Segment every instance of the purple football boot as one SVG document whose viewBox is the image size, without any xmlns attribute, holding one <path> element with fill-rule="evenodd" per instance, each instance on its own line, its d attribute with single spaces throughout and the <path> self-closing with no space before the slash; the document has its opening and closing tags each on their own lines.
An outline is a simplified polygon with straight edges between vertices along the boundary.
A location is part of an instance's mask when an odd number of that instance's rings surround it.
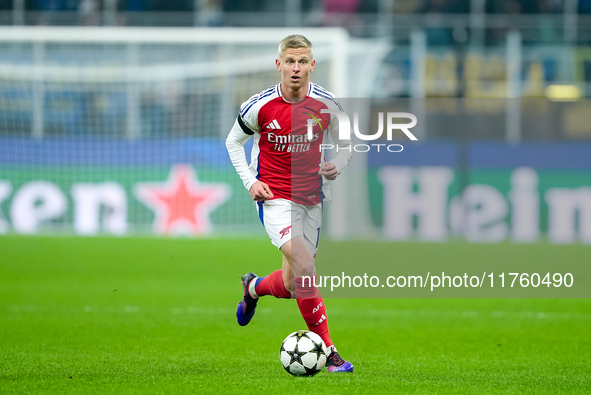
<svg viewBox="0 0 591 395">
<path fill-rule="evenodd" d="M 243 298 L 238 305 L 236 315 L 239 326 L 246 326 L 251 320 L 255 313 L 256 308 L 258 300 L 252 297 L 249 292 L 249 285 L 252 280 L 256 279 L 257 276 L 253 273 L 248 273 L 242 276 L 242 284 L 244 292 L 243 294 Z"/>
<path fill-rule="evenodd" d="M 328 357 L 327 360 L 326 365 L 328 372 L 354 372 L 354 366 L 350 362 L 346 361 L 339 355 L 337 351 L 333 351 Z"/>
</svg>

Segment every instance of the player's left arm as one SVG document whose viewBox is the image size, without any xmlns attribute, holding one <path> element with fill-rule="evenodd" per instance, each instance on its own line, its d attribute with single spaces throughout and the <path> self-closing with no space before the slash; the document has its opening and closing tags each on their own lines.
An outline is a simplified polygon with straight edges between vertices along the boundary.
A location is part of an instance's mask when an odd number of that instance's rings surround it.
<svg viewBox="0 0 591 395">
<path fill-rule="evenodd" d="M 340 140 L 338 131 L 339 127 L 337 116 L 331 113 L 331 119 L 328 126 L 329 133 L 334 144 L 338 147 L 336 155 L 328 162 L 321 162 L 319 174 L 330 180 L 335 180 L 342 170 L 347 166 L 351 159 L 352 155 L 351 140 Z"/>
<path fill-rule="evenodd" d="M 339 172 L 338 172 L 335 164 L 330 162 L 321 162 L 320 169 L 318 173 L 320 175 L 325 177 L 326 179 L 330 180 L 334 180 L 338 177 Z"/>
</svg>

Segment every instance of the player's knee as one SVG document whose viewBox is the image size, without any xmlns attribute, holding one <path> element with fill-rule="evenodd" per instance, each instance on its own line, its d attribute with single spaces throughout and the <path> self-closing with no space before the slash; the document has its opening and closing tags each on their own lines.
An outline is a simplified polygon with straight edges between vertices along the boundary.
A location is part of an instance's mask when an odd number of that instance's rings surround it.
<svg viewBox="0 0 591 395">
<path fill-rule="evenodd" d="M 292 269 L 296 277 L 305 276 L 310 276 L 314 275 L 315 271 L 314 259 L 310 255 L 309 253 L 300 253 L 292 255 Z"/>
<path fill-rule="evenodd" d="M 307 276 L 311 278 L 315 275 L 315 267 L 314 263 L 310 258 L 309 260 L 305 260 L 301 262 L 300 267 L 301 276 Z"/>
</svg>

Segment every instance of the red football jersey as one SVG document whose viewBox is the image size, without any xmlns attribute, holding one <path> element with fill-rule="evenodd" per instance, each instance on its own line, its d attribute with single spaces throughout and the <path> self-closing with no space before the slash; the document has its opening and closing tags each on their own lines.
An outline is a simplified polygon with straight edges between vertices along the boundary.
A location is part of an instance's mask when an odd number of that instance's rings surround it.
<svg viewBox="0 0 591 395">
<path fill-rule="evenodd" d="M 320 164 L 324 158 L 320 146 L 324 142 L 328 132 L 338 129 L 338 120 L 329 113 L 322 113 L 321 110 L 330 108 L 343 111 L 333 94 L 311 82 L 306 99 L 296 103 L 289 103 L 281 96 L 278 84 L 252 97 L 240 107 L 239 123 L 245 133 L 255 134 L 250 167 L 257 179 L 268 184 L 275 198 L 284 198 L 300 204 L 311 205 L 319 203 L 323 199 L 322 189 L 323 179 L 318 173 Z M 308 135 L 308 127 L 312 127 L 312 139 Z"/>
</svg>

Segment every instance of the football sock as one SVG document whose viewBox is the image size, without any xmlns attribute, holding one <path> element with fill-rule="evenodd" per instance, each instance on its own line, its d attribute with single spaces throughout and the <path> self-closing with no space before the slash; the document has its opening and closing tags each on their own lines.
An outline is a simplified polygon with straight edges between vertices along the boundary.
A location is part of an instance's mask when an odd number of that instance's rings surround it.
<svg viewBox="0 0 591 395">
<path fill-rule="evenodd" d="M 329 347 L 333 344 L 330 338 L 324 302 L 318 290 L 314 285 L 302 281 L 302 277 L 295 277 L 296 294 L 297 302 L 299 308 L 302 316 L 309 330 L 319 335 L 322 339 L 327 347 Z"/>
<path fill-rule="evenodd" d="M 268 275 L 268 276 L 256 279 L 256 283 L 254 287 L 256 295 L 260 296 L 271 295 L 275 296 L 277 298 L 283 298 L 287 299 L 291 298 L 291 294 L 284 286 L 282 270 L 277 270 Z"/>
<path fill-rule="evenodd" d="M 304 319 L 309 330 L 319 335 L 322 339 L 327 347 L 333 346 L 330 338 L 324 303 L 323 298 L 298 298 L 297 303 L 300 310 L 301 314 Z"/>
</svg>

